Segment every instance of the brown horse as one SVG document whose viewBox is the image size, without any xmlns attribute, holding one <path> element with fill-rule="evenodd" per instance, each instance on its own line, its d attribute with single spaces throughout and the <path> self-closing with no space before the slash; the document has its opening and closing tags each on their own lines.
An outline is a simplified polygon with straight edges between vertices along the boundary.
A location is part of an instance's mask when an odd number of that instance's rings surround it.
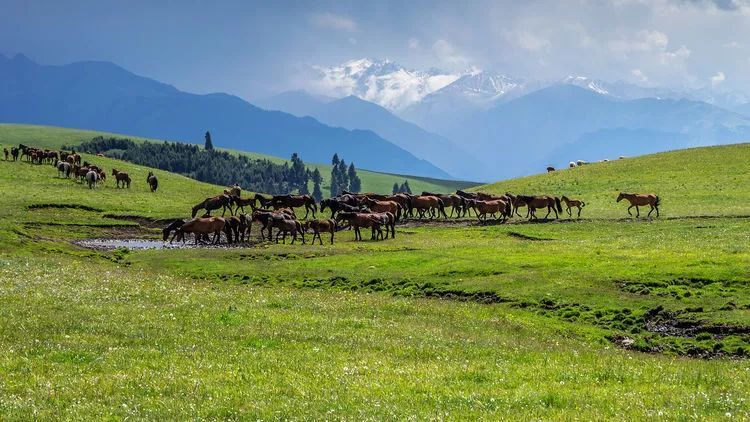
<svg viewBox="0 0 750 422">
<path fill-rule="evenodd" d="M 273 197 L 272 202 L 274 209 L 288 208 L 305 207 L 306 213 L 303 219 L 307 218 L 309 212 L 311 212 L 314 219 L 317 211 L 317 206 L 314 199 L 309 195 L 278 195 Z"/>
<path fill-rule="evenodd" d="M 224 229 L 226 222 L 223 218 L 217 217 L 201 217 L 199 218 L 195 218 L 185 223 L 180 227 L 177 230 L 176 236 L 184 240 L 184 233 L 193 233 L 195 237 L 196 246 L 203 235 L 214 234 L 212 244 L 219 244 L 221 233 Z"/>
<path fill-rule="evenodd" d="M 241 197 L 241 189 L 240 185 L 237 183 L 230 188 L 224 189 L 224 194 L 234 197 Z"/>
<path fill-rule="evenodd" d="M 546 207 L 548 211 L 544 218 L 546 219 L 552 211 L 555 213 L 555 218 L 559 218 L 558 210 L 560 213 L 563 211 L 559 197 L 545 196 L 534 196 L 518 195 L 517 197 L 519 202 L 524 203 L 528 208 L 527 218 L 532 219 L 536 219 L 538 218 L 535 213 L 536 209 L 538 209 Z"/>
<path fill-rule="evenodd" d="M 16 147 L 12 147 L 11 150 L 11 156 L 14 162 L 18 160 L 19 153 L 19 149 Z"/>
<path fill-rule="evenodd" d="M 430 212 L 430 219 L 435 217 L 434 211 L 437 210 L 438 217 L 442 214 L 446 219 L 447 217 L 444 208 L 444 202 L 439 198 L 435 196 L 414 196 L 410 198 L 411 210 L 416 210 L 418 214 L 418 218 L 420 219 L 424 218 L 426 212 Z"/>
<path fill-rule="evenodd" d="M 244 207 L 249 205 L 253 211 L 256 209 L 256 205 L 255 205 L 257 201 L 258 195 L 254 195 L 251 197 L 242 198 L 238 196 L 232 196 L 232 200 L 235 206 L 235 215 L 241 209 L 243 213 L 245 212 Z"/>
<path fill-rule="evenodd" d="M 213 210 L 221 208 L 223 209 L 222 218 L 228 208 L 230 212 L 230 215 L 234 215 L 231 205 L 232 201 L 231 197 L 222 194 L 214 197 L 207 198 L 203 201 L 192 208 L 192 217 L 194 218 L 199 210 L 205 209 L 208 214 Z"/>
<path fill-rule="evenodd" d="M 572 213 L 571 209 L 574 207 L 578 208 L 577 217 L 580 218 L 581 211 L 585 204 L 586 203 L 581 200 L 570 199 L 566 196 L 562 196 L 561 199 L 566 205 L 566 210 L 569 216 L 572 217 Z"/>
<path fill-rule="evenodd" d="M 371 214 L 367 213 L 345 212 L 339 212 L 336 216 L 336 222 L 345 221 L 354 229 L 355 235 L 355 240 L 363 240 L 360 229 L 363 228 L 372 228 L 372 233 L 371 240 L 376 240 L 375 231 L 378 231 L 382 237 L 381 220 L 378 218 L 373 218 Z"/>
<path fill-rule="evenodd" d="M 633 194 L 621 192 L 617 198 L 617 202 L 619 202 L 623 199 L 627 199 L 631 205 L 627 208 L 628 214 L 632 216 L 631 208 L 635 207 L 637 212 L 636 218 L 639 218 L 639 206 L 650 206 L 650 210 L 647 216 L 650 216 L 653 211 L 656 210 L 656 216 L 659 217 L 659 212 L 660 198 L 655 194 Z"/>
<path fill-rule="evenodd" d="M 303 244 L 305 243 L 304 231 L 300 222 L 296 220 L 284 218 L 284 216 L 273 216 L 270 221 L 271 228 L 277 228 L 278 230 L 276 237 L 276 242 L 278 244 L 279 236 L 283 234 L 283 242 L 285 245 L 285 240 L 288 232 L 292 237 L 292 245 L 296 241 L 298 232 L 301 236 Z"/>
<path fill-rule="evenodd" d="M 151 192 L 155 192 L 157 190 L 158 186 L 158 180 L 157 178 L 152 171 L 149 171 L 148 175 L 147 176 L 147 182 L 150 188 Z"/>
<path fill-rule="evenodd" d="M 362 200 L 362 204 L 367 206 L 371 210 L 376 213 L 388 212 L 392 213 L 395 217 L 397 222 L 401 216 L 401 206 L 397 202 L 393 201 L 379 200 L 374 200 L 366 197 Z"/>
<path fill-rule="evenodd" d="M 456 194 L 440 194 L 423 191 L 421 196 L 435 196 L 442 200 L 445 206 L 451 206 L 451 213 L 450 217 L 453 217 L 454 213 L 456 214 L 456 217 L 460 217 L 464 207 L 465 202 L 462 197 Z"/>
<path fill-rule="evenodd" d="M 295 220 L 293 213 L 291 215 L 287 210 L 279 211 L 267 211 L 257 210 L 252 213 L 250 221 L 248 223 L 248 227 L 247 231 L 249 236 L 251 229 L 252 222 L 258 222 L 262 224 L 260 231 L 261 240 L 265 240 L 264 231 L 268 230 L 268 240 L 272 240 L 272 219 L 275 217 L 279 217 L 292 220 Z"/>
<path fill-rule="evenodd" d="M 488 214 L 494 216 L 496 213 L 500 215 L 494 218 L 498 220 L 502 219 L 502 223 L 506 221 L 508 217 L 512 215 L 510 202 L 505 200 L 498 199 L 494 200 L 473 200 L 473 206 L 477 215 L 478 220 L 481 222 L 486 222 Z"/>
<path fill-rule="evenodd" d="M 121 188 L 120 184 L 122 183 L 122 187 L 125 188 L 125 187 L 130 188 L 131 179 L 128 173 L 126 172 L 119 171 L 114 168 L 112 170 L 112 174 L 115 178 L 117 186 L 117 188 Z"/>
<path fill-rule="evenodd" d="M 333 244 L 334 242 L 334 235 L 337 226 L 335 220 L 331 219 L 324 220 L 315 220 L 309 221 L 304 224 L 304 229 L 311 229 L 313 232 L 312 245 L 316 237 L 318 238 L 321 245 L 322 245 L 321 233 L 326 232 L 330 233 L 330 243 Z"/>
</svg>

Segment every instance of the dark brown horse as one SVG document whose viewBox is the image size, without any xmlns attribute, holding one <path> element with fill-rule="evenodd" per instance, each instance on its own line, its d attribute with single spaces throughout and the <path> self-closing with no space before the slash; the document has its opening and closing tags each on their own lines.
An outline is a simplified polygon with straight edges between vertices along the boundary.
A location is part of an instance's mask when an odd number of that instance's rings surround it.
<svg viewBox="0 0 750 422">
<path fill-rule="evenodd" d="M 322 245 L 321 233 L 326 232 L 330 233 L 330 243 L 333 244 L 334 242 L 334 235 L 337 226 L 335 220 L 331 219 L 327 219 L 323 220 L 315 220 L 309 221 L 304 224 L 304 229 L 311 229 L 313 232 L 313 236 L 311 244 L 313 244 L 316 237 L 318 238 L 321 245 Z"/>
<path fill-rule="evenodd" d="M 272 219 L 275 217 L 279 217 L 292 220 L 296 220 L 294 216 L 286 211 L 267 211 L 257 210 L 252 213 L 250 221 L 248 223 L 248 235 L 250 234 L 252 222 L 258 222 L 262 225 L 260 230 L 261 240 L 265 240 L 264 231 L 268 230 L 268 241 L 272 240 Z"/>
<path fill-rule="evenodd" d="M 296 220 L 284 218 L 284 216 L 275 215 L 270 219 L 271 228 L 277 228 L 278 230 L 276 237 L 276 242 L 278 244 L 279 236 L 283 235 L 282 239 L 284 244 L 288 232 L 292 237 L 292 245 L 296 241 L 298 232 L 301 236 L 303 244 L 305 243 L 304 231 L 300 222 Z"/>
<path fill-rule="evenodd" d="M 11 150 L 11 156 L 14 162 L 18 160 L 19 153 L 19 149 L 16 147 L 12 147 Z"/>
<path fill-rule="evenodd" d="M 113 167 L 112 171 L 112 175 L 115 177 L 117 188 L 121 188 L 121 182 L 124 189 L 125 187 L 130 188 L 131 178 L 127 172 L 119 171 Z"/>
<path fill-rule="evenodd" d="M 305 207 L 306 213 L 303 219 L 307 218 L 309 212 L 312 212 L 312 217 L 314 218 L 317 211 L 317 206 L 314 199 L 309 195 L 278 195 L 273 197 L 272 202 L 274 209 Z"/>
<path fill-rule="evenodd" d="M 158 180 L 156 176 L 154 175 L 152 171 L 149 171 L 149 172 L 147 176 L 147 182 L 150 188 L 151 192 L 155 192 L 157 190 L 158 186 Z"/>
<path fill-rule="evenodd" d="M 235 214 L 241 210 L 244 214 L 245 210 L 244 207 L 249 205 L 253 212 L 256 208 L 256 203 L 258 198 L 262 196 L 256 194 L 251 197 L 242 198 L 238 196 L 232 196 L 232 200 L 235 206 Z"/>
<path fill-rule="evenodd" d="M 636 218 L 639 218 L 639 207 L 648 205 L 651 208 L 648 214 L 649 218 L 651 214 L 656 209 L 656 216 L 659 217 L 659 212 L 660 198 L 655 194 L 633 194 L 621 192 L 617 198 L 617 202 L 620 202 L 623 198 L 629 201 L 630 205 L 627 210 L 628 214 L 632 216 L 631 209 L 635 206 L 637 213 Z"/>
<path fill-rule="evenodd" d="M 552 211 L 554 212 L 555 218 L 559 218 L 558 212 L 562 212 L 562 206 L 559 198 L 550 196 L 536 196 L 518 195 L 517 197 L 519 201 L 528 207 L 528 212 L 527 217 L 530 219 L 538 219 L 535 213 L 536 209 L 540 209 L 546 207 L 548 211 L 544 218 L 546 219 Z"/>
<path fill-rule="evenodd" d="M 205 209 L 208 215 L 213 210 L 217 209 L 222 208 L 222 216 L 224 216 L 227 209 L 230 211 L 230 215 L 234 215 L 231 205 L 232 204 L 232 200 L 230 196 L 222 194 L 214 197 L 207 198 L 203 201 L 192 208 L 192 217 L 194 218 L 199 210 Z"/>
</svg>

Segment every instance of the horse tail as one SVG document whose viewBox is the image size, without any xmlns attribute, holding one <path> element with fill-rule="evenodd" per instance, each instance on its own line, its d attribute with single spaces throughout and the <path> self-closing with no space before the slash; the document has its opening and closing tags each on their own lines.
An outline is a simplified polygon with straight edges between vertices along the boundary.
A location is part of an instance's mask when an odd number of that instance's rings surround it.
<svg viewBox="0 0 750 422">
<path fill-rule="evenodd" d="M 397 205 L 395 217 L 396 221 L 399 221 L 401 217 L 401 205 L 397 203 L 396 205 Z"/>
<path fill-rule="evenodd" d="M 560 198 L 559 197 L 555 197 L 554 200 L 555 200 L 555 204 L 557 208 L 558 212 L 562 212 L 563 210 L 561 204 Z"/>
<path fill-rule="evenodd" d="M 660 199 L 658 195 L 657 194 L 654 206 L 657 206 L 657 208 L 660 204 Z"/>
<path fill-rule="evenodd" d="M 505 208 L 504 212 L 506 216 L 511 217 L 513 213 L 512 211 L 511 202 L 509 201 L 505 201 Z"/>
<path fill-rule="evenodd" d="M 581 207 L 585 207 L 585 205 L 586 205 L 584 201 L 581 201 Z"/>
</svg>

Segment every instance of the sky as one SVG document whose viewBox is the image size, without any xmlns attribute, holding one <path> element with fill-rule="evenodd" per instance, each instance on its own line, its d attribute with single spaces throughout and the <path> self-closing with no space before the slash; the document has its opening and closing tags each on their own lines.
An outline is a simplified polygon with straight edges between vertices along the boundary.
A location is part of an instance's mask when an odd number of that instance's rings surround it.
<svg viewBox="0 0 750 422">
<path fill-rule="evenodd" d="M 750 93 L 750 0 L 625 0 L 431 1 L 259 1 L 237 0 L 128 1 L 0 0 L 0 53 L 11 56 L 20 52 L 43 64 L 63 64 L 84 60 L 110 60 L 132 71 L 195 93 L 228 92 L 249 99 L 264 97 L 297 86 L 311 65 L 327 66 L 362 57 L 393 60 L 410 68 L 425 69 L 433 67 L 453 71 L 476 67 L 528 79 L 552 79 L 576 74 L 610 81 L 623 80 L 649 86 L 701 88 Z"/>
</svg>

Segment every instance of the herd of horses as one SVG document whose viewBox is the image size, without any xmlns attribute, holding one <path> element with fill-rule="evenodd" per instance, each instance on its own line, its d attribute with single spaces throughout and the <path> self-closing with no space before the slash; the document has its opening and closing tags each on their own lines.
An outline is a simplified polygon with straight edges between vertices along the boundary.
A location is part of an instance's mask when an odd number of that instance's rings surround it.
<svg viewBox="0 0 750 422">
<path fill-rule="evenodd" d="M 537 211 L 546 211 L 545 220 L 553 213 L 556 220 L 565 211 L 572 219 L 574 211 L 578 219 L 586 202 L 564 196 L 508 194 L 499 195 L 459 190 L 451 194 L 423 192 L 419 195 L 400 193 L 389 195 L 370 193 L 343 192 L 339 195 L 323 200 L 319 204 L 309 195 L 268 195 L 254 194 L 242 197 L 242 188 L 237 183 L 219 195 L 207 198 L 194 206 L 190 218 L 173 221 L 163 229 L 163 240 L 186 242 L 186 234 L 193 234 L 195 243 L 220 243 L 222 234 L 228 243 L 245 242 L 249 237 L 253 223 L 260 223 L 260 239 L 285 243 L 288 235 L 293 244 L 299 236 L 305 244 L 305 234 L 311 232 L 321 245 L 323 234 L 329 235 L 333 245 L 335 232 L 345 229 L 353 229 L 356 240 L 363 240 L 362 229 L 370 229 L 370 240 L 385 240 L 396 236 L 396 223 L 405 219 L 424 220 L 474 217 L 483 225 L 491 218 L 502 223 L 515 216 L 538 220 Z M 106 180 L 106 173 L 102 168 L 82 160 L 81 155 L 75 152 L 45 150 L 21 145 L 4 150 L 6 160 L 26 160 L 35 164 L 51 164 L 58 169 L 58 177 L 77 178 L 92 189 Z M 650 206 L 649 218 L 654 210 L 659 217 L 660 198 L 654 194 L 635 194 L 622 192 L 617 198 L 617 202 L 625 200 L 631 203 L 626 212 L 632 216 L 632 208 L 636 208 L 636 217 L 640 217 L 640 207 Z M 111 173 L 118 188 L 130 188 L 131 180 L 129 173 L 112 168 Z M 146 180 L 152 192 L 158 189 L 158 178 L 150 171 Z M 318 219 L 316 213 L 330 211 L 330 218 Z M 298 220 L 295 209 L 304 208 L 305 215 Z M 221 217 L 210 215 L 215 210 L 222 210 Z M 246 214 L 246 207 L 250 207 L 250 214 Z"/>
<path fill-rule="evenodd" d="M 515 215 L 538 221 L 537 210 L 546 210 L 545 220 L 553 213 L 556 220 L 565 211 L 572 219 L 574 211 L 578 219 L 586 202 L 568 197 L 519 195 L 508 193 L 501 195 L 458 190 L 453 194 L 443 194 L 424 192 L 420 195 L 401 193 L 390 195 L 346 192 L 321 201 L 319 206 L 310 195 L 276 195 L 269 197 L 258 193 L 243 197 L 241 187 L 236 184 L 217 196 L 206 198 L 192 208 L 191 218 L 173 221 L 163 229 L 163 241 L 185 240 L 185 235 L 192 232 L 196 244 L 203 242 L 218 243 L 223 232 L 228 243 L 243 242 L 249 237 L 253 223 L 260 223 L 260 239 L 286 243 L 286 237 L 290 236 L 293 244 L 299 237 L 305 244 L 305 234 L 312 231 L 314 244 L 316 237 L 322 245 L 321 234 L 330 233 L 330 244 L 334 243 L 334 235 L 338 230 L 353 229 L 356 240 L 363 240 L 362 229 L 371 229 L 370 240 L 383 240 L 396 237 L 396 223 L 405 219 L 423 219 L 476 217 L 482 225 L 491 218 L 503 223 Z M 636 217 L 640 216 L 640 206 L 650 206 L 649 217 L 654 210 L 658 218 L 660 199 L 656 194 L 639 194 L 619 193 L 617 203 L 624 199 L 630 202 L 628 213 L 632 216 L 631 209 L 636 208 Z M 330 211 L 330 219 L 317 219 L 315 214 Z M 301 219 L 297 219 L 295 208 L 304 208 L 306 214 Z M 211 211 L 222 210 L 221 216 L 211 216 Z M 245 207 L 250 207 L 251 214 L 246 214 Z M 526 216 L 520 213 L 525 208 Z M 272 229 L 277 229 L 275 237 Z M 202 216 L 196 217 L 201 210 Z"/>
<path fill-rule="evenodd" d="M 103 168 L 82 160 L 82 156 L 74 151 L 54 151 L 30 147 L 20 143 L 18 147 L 12 147 L 10 151 L 5 146 L 3 150 L 6 161 L 13 161 L 24 160 L 33 164 L 52 164 L 57 170 L 59 178 L 71 178 L 87 185 L 91 189 L 97 188 L 106 181 L 107 176 Z M 116 188 L 130 188 L 131 180 L 129 173 L 112 168 L 111 174 L 116 182 Z M 156 191 L 158 187 L 158 179 L 150 170 L 147 177 L 147 182 L 152 192 Z"/>
</svg>

